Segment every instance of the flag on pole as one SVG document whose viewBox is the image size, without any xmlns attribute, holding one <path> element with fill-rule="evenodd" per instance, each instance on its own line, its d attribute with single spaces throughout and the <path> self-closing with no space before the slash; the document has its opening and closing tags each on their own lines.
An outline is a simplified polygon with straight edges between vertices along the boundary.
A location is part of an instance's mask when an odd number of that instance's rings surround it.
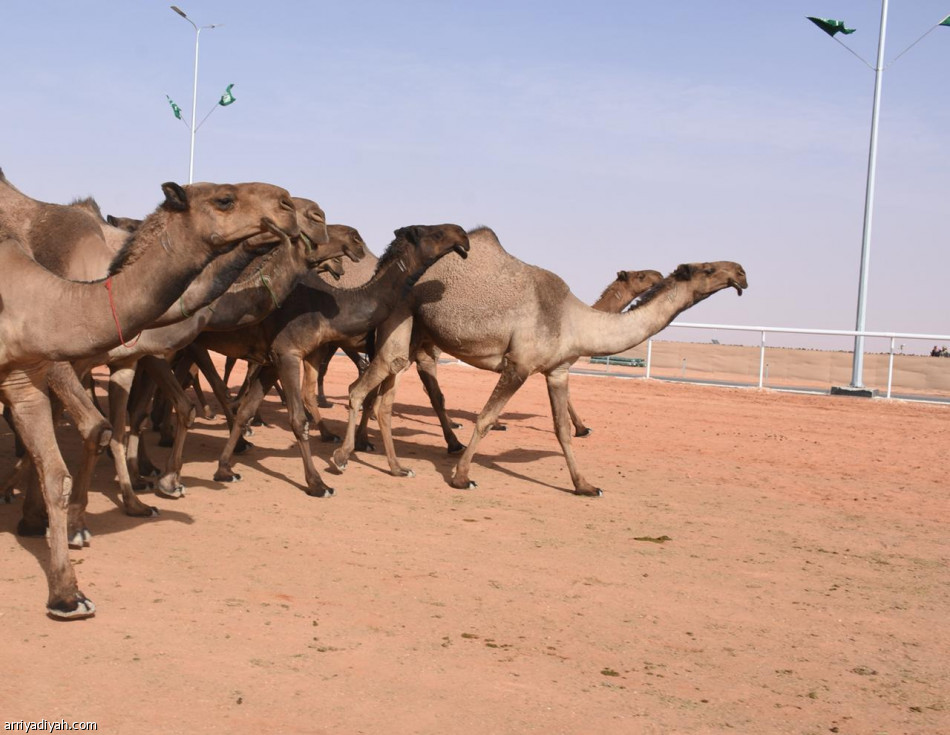
<svg viewBox="0 0 950 735">
<path fill-rule="evenodd" d="M 814 17 L 806 17 L 822 30 L 832 37 L 839 32 L 846 34 L 854 33 L 856 29 L 847 29 L 843 21 L 831 19 L 825 19 Z"/>
<path fill-rule="evenodd" d="M 182 119 L 181 113 L 181 109 L 167 94 L 166 97 L 173 111 L 173 113 L 177 119 Z"/>
<path fill-rule="evenodd" d="M 229 84 L 226 89 L 225 93 L 221 97 L 218 104 L 222 106 L 226 106 L 231 104 L 236 101 L 236 98 L 232 95 L 231 90 L 234 84 Z"/>
<path fill-rule="evenodd" d="M 950 27 L 950 16 L 947 16 L 944 20 L 939 23 L 938 25 L 949 27 Z"/>
</svg>

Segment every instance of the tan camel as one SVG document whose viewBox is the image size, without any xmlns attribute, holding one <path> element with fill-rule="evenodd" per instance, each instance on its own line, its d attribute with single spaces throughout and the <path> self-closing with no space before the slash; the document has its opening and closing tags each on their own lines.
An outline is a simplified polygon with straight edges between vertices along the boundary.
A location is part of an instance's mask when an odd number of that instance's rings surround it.
<svg viewBox="0 0 950 735">
<path fill-rule="evenodd" d="M 462 267 L 450 260 L 439 262 L 413 288 L 412 308 L 395 315 L 378 329 L 377 353 L 366 372 L 350 387 L 348 430 L 342 446 L 333 453 L 332 464 L 342 472 L 355 443 L 357 411 L 369 391 L 382 384 L 377 414 L 391 472 L 395 475 L 409 475 L 396 458 L 391 432 L 391 414 L 396 375 L 408 365 L 413 321 L 443 350 L 472 365 L 502 374 L 493 392 L 479 416 L 470 442 L 456 465 L 450 484 L 458 489 L 474 487 L 468 472 L 478 443 L 495 422 L 504 405 L 530 375 L 541 372 L 546 376 L 555 429 L 577 494 L 598 495 L 602 492 L 583 478 L 574 459 L 567 408 L 568 367 L 581 356 L 608 355 L 627 350 L 664 328 L 677 314 L 725 287 L 734 287 L 740 293 L 748 286 L 744 269 L 734 262 L 684 264 L 647 292 L 633 309 L 619 315 L 597 311 L 579 301 L 560 278 L 548 271 L 524 263 L 506 252 L 491 229 L 481 228 L 469 233 L 471 262 Z M 477 274 L 492 274 L 491 304 L 485 304 L 484 279 Z"/>
<path fill-rule="evenodd" d="M 145 417 L 144 406 L 139 406 L 127 423 L 126 418 L 133 377 L 140 363 L 159 387 L 168 393 L 176 406 L 178 430 L 164 473 L 156 482 L 155 492 L 166 497 L 179 498 L 185 494 L 180 479 L 185 438 L 195 416 L 195 409 L 182 390 L 167 361 L 170 356 L 190 343 L 203 329 L 231 329 L 260 321 L 283 301 L 301 277 L 310 269 L 328 268 L 337 271 L 342 255 L 359 258 L 359 250 L 347 250 L 348 243 L 331 242 L 327 232 L 323 210 L 312 200 L 293 197 L 300 236 L 293 238 L 283 235 L 279 246 L 265 255 L 255 256 L 225 293 L 210 304 L 176 324 L 144 330 L 131 347 L 121 345 L 106 353 L 75 362 L 76 373 L 83 375 L 97 365 L 108 364 L 110 368 L 109 405 L 113 435 L 109 444 L 121 490 L 125 512 L 132 516 L 157 516 L 157 509 L 142 502 L 134 493 L 125 452 L 127 424 L 134 426 L 129 445 L 131 454 L 135 451 L 133 437 L 137 442 Z M 69 518 L 70 547 L 78 548 L 89 545 L 91 535 L 84 520 L 89 484 L 76 481 L 70 505 Z M 23 519 L 34 530 L 42 530 L 43 518 Z"/>
<path fill-rule="evenodd" d="M 465 446 L 458 439 L 453 431 L 460 426 L 448 418 L 445 407 L 445 400 L 437 379 L 437 367 L 441 351 L 432 339 L 427 337 L 422 329 L 416 324 L 417 333 L 412 359 L 416 363 L 417 371 L 441 426 L 449 454 L 464 452 Z M 616 278 L 604 291 L 592 306 L 595 310 L 618 314 L 635 299 L 664 278 L 657 270 L 619 271 Z M 568 399 L 568 410 L 577 437 L 587 437 L 592 430 L 585 425 L 573 406 L 572 400 Z M 505 426 L 498 422 L 492 426 L 492 430 L 506 430 Z"/>
<path fill-rule="evenodd" d="M 254 328 L 225 334 L 204 333 L 200 339 L 209 349 L 258 362 L 262 367 L 251 380 L 249 389 L 241 401 L 229 439 L 220 457 L 215 480 L 232 481 L 240 478 L 231 467 L 232 455 L 242 428 L 255 412 L 263 397 L 279 378 L 286 394 L 290 423 L 303 461 L 307 495 L 319 497 L 333 495 L 333 490 L 324 483 L 313 463 L 309 440 L 309 425 L 300 396 L 301 379 L 300 366 L 303 361 L 312 360 L 322 345 L 365 334 L 381 322 L 406 298 L 408 291 L 425 270 L 454 252 L 465 258 L 469 246 L 465 231 L 455 224 L 408 226 L 395 231 L 395 239 L 377 263 L 377 272 L 368 284 L 354 289 L 336 289 L 311 276 L 302 282 L 283 306 Z M 319 414 L 313 419 L 321 424 Z"/>
<path fill-rule="evenodd" d="M 38 472 L 41 491 L 49 519 L 49 615 L 61 618 L 81 618 L 94 614 L 94 605 L 81 593 L 68 556 L 66 514 L 72 482 L 57 446 L 47 392 L 47 374 L 51 363 L 74 360 L 108 349 L 131 338 L 174 303 L 189 283 L 210 260 L 240 244 L 251 249 L 273 240 L 276 229 L 295 234 L 297 226 L 293 206 L 286 191 L 266 184 L 221 185 L 199 184 L 183 187 L 170 183 L 163 185 L 165 200 L 117 255 L 104 279 L 93 282 L 64 281 L 39 265 L 28 256 L 16 238 L 5 234 L 0 240 L 0 398 L 10 409 L 15 427 Z"/>
</svg>

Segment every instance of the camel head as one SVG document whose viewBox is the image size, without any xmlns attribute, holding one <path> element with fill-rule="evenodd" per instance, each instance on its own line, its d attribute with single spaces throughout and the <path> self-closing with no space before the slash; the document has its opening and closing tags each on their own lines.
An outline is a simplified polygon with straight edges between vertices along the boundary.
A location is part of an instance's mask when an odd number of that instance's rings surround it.
<svg viewBox="0 0 950 735">
<path fill-rule="evenodd" d="M 328 261 L 325 267 L 317 270 L 330 273 L 337 281 L 343 275 L 344 271 L 343 257 L 349 258 L 353 262 L 357 262 L 365 256 L 366 252 L 365 243 L 357 230 L 350 226 L 338 224 L 327 225 L 329 240 L 327 244 L 319 249 L 322 264 L 324 260 Z"/>
<path fill-rule="evenodd" d="M 227 251 L 239 243 L 253 252 L 268 252 L 280 242 L 281 234 L 296 238 L 300 232 L 295 205 L 286 189 L 263 183 L 222 184 L 202 183 L 180 186 L 172 181 L 161 185 L 166 198 L 158 209 L 166 215 L 166 228 L 173 232 L 177 226 L 188 231 L 189 239 L 203 242 L 213 251 Z"/>
<path fill-rule="evenodd" d="M 420 265 L 430 265 L 442 257 L 452 252 L 456 252 L 463 259 L 467 257 L 470 246 L 468 236 L 462 228 L 453 224 L 441 225 L 415 225 L 401 228 L 393 232 L 397 238 L 390 247 L 390 250 L 399 243 L 403 243 L 408 246 L 408 251 L 418 258 Z"/>
<path fill-rule="evenodd" d="M 735 288 L 739 296 L 748 285 L 746 274 L 742 266 L 737 263 L 728 261 L 719 261 L 715 262 L 682 264 L 671 274 L 671 278 L 678 282 L 687 282 L 691 287 L 696 301 L 702 300 L 716 292 L 729 287 Z"/>
<path fill-rule="evenodd" d="M 300 229 L 300 238 L 309 251 L 315 251 L 317 245 L 329 243 L 329 236 L 327 232 L 325 213 L 317 203 L 311 200 L 299 197 L 291 197 L 297 212 L 297 222 Z"/>
</svg>

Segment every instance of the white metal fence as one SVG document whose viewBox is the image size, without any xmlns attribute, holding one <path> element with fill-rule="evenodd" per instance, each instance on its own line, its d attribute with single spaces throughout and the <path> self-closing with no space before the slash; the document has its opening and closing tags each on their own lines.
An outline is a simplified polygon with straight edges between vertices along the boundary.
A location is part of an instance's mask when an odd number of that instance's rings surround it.
<svg viewBox="0 0 950 735">
<path fill-rule="evenodd" d="M 832 330 L 793 328 L 786 328 L 674 322 L 666 328 L 683 328 L 705 330 L 713 330 L 755 333 L 759 334 L 759 355 L 758 388 L 764 387 L 766 366 L 765 356 L 766 352 L 766 335 L 773 333 L 818 335 L 840 337 L 850 337 L 863 336 L 867 338 L 881 338 L 889 340 L 889 352 L 886 397 L 891 399 L 893 381 L 895 348 L 897 339 L 931 341 L 950 343 L 950 335 L 942 335 L 887 332 L 875 332 L 847 330 Z M 651 377 L 653 339 L 649 339 L 646 346 L 645 377 Z"/>
</svg>

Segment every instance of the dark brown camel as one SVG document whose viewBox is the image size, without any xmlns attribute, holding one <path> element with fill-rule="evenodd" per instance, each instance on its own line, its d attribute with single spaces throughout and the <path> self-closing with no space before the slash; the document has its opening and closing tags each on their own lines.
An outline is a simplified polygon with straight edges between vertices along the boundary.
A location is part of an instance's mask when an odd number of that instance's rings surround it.
<svg viewBox="0 0 950 735">
<path fill-rule="evenodd" d="M 322 345 L 366 333 L 382 322 L 405 297 L 412 285 L 428 267 L 453 251 L 465 258 L 469 242 L 462 227 L 446 224 L 433 226 L 420 225 L 401 228 L 395 232 L 396 238 L 379 260 L 376 273 L 369 283 L 355 289 L 336 289 L 316 277 L 305 279 L 281 308 L 254 328 L 237 332 L 201 335 L 200 341 L 211 350 L 253 361 L 263 366 L 253 380 L 238 409 L 228 442 L 221 455 L 215 480 L 232 481 L 240 478 L 231 469 L 232 454 L 243 426 L 254 414 L 267 391 L 279 378 L 286 393 L 291 426 L 304 464 L 306 491 L 309 495 L 323 497 L 334 492 L 323 481 L 313 464 L 309 442 L 309 428 L 300 394 L 302 362 L 311 358 Z"/>
</svg>

